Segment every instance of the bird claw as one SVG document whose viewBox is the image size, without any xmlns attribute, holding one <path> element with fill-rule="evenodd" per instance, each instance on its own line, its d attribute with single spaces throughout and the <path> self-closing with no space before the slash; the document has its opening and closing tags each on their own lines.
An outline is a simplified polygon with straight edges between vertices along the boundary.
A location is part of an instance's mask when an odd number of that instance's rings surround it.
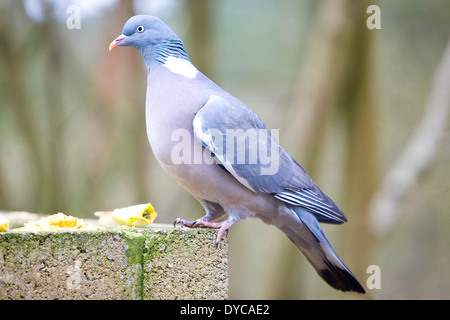
<svg viewBox="0 0 450 320">
<path fill-rule="evenodd" d="M 193 221 L 188 221 L 180 218 L 176 218 L 174 222 L 174 227 L 176 227 L 176 224 L 180 224 L 181 227 L 185 226 L 189 228 L 202 228 L 213 229 L 217 229 L 221 228 L 222 224 L 223 223 L 216 223 L 207 221 L 200 219 Z"/>
<path fill-rule="evenodd" d="M 231 226 L 234 222 L 234 221 L 230 219 L 220 222 L 211 222 L 200 219 L 193 221 L 187 221 L 180 218 L 176 218 L 174 222 L 174 227 L 176 227 L 176 224 L 180 224 L 181 227 L 198 228 L 219 229 L 216 239 L 215 244 L 217 248 L 223 235 L 226 231 L 226 234 L 228 239 L 230 225 Z"/>
<path fill-rule="evenodd" d="M 175 220 L 173 224 L 174 228 L 175 228 L 177 223 L 179 223 L 182 228 L 184 225 L 184 220 L 180 219 L 182 218 L 179 218 L 175 219 Z"/>
<path fill-rule="evenodd" d="M 215 244 L 216 248 L 218 248 L 223 234 L 220 233 L 220 229 L 219 232 L 216 238 Z M 225 230 L 226 238 L 229 239 L 229 229 L 227 229 Z"/>
</svg>

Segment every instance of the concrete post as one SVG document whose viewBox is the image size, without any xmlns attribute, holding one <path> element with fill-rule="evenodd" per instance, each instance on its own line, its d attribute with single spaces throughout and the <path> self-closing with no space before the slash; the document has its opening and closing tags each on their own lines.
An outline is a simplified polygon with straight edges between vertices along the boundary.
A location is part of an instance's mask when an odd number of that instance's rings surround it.
<svg viewBox="0 0 450 320">
<path fill-rule="evenodd" d="M 216 230 L 174 228 L 168 225 L 154 225 L 143 229 L 130 228 L 124 229 L 116 228 L 92 231 L 44 232 L 14 232 L 0 233 L 0 299 L 227 299 L 228 279 L 227 252 L 228 244 L 225 236 L 217 249 L 215 245 Z"/>
</svg>

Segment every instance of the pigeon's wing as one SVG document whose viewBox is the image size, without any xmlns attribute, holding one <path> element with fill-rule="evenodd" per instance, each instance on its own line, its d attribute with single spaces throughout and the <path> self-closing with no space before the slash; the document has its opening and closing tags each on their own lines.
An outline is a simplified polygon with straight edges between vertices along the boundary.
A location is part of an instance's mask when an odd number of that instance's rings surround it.
<svg viewBox="0 0 450 320">
<path fill-rule="evenodd" d="M 197 113 L 193 121 L 194 135 L 203 146 L 210 151 L 217 164 L 227 171 L 244 186 L 257 193 L 272 194 L 278 199 L 290 205 L 302 207 L 314 214 L 320 222 L 341 223 L 346 221 L 345 216 L 334 203 L 318 188 L 305 171 L 280 145 L 271 132 L 258 116 L 241 102 L 230 95 L 213 95 Z"/>
</svg>

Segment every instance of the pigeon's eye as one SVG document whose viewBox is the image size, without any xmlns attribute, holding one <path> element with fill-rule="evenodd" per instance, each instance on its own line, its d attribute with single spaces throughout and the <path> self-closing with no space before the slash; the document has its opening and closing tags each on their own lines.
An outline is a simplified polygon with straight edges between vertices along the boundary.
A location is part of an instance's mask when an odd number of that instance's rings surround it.
<svg viewBox="0 0 450 320">
<path fill-rule="evenodd" d="M 144 27 L 140 25 L 140 26 L 137 27 L 137 32 L 141 33 L 142 32 L 144 31 Z"/>
</svg>

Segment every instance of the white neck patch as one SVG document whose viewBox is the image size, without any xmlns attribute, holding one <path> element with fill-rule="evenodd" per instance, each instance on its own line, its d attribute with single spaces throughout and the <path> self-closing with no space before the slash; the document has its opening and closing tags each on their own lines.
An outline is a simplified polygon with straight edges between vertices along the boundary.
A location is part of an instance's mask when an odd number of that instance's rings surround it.
<svg viewBox="0 0 450 320">
<path fill-rule="evenodd" d="M 171 71 L 175 73 L 179 74 L 191 79 L 195 78 L 199 71 L 193 66 L 191 62 L 185 59 L 178 58 L 170 56 L 169 55 L 163 65 Z"/>
</svg>

